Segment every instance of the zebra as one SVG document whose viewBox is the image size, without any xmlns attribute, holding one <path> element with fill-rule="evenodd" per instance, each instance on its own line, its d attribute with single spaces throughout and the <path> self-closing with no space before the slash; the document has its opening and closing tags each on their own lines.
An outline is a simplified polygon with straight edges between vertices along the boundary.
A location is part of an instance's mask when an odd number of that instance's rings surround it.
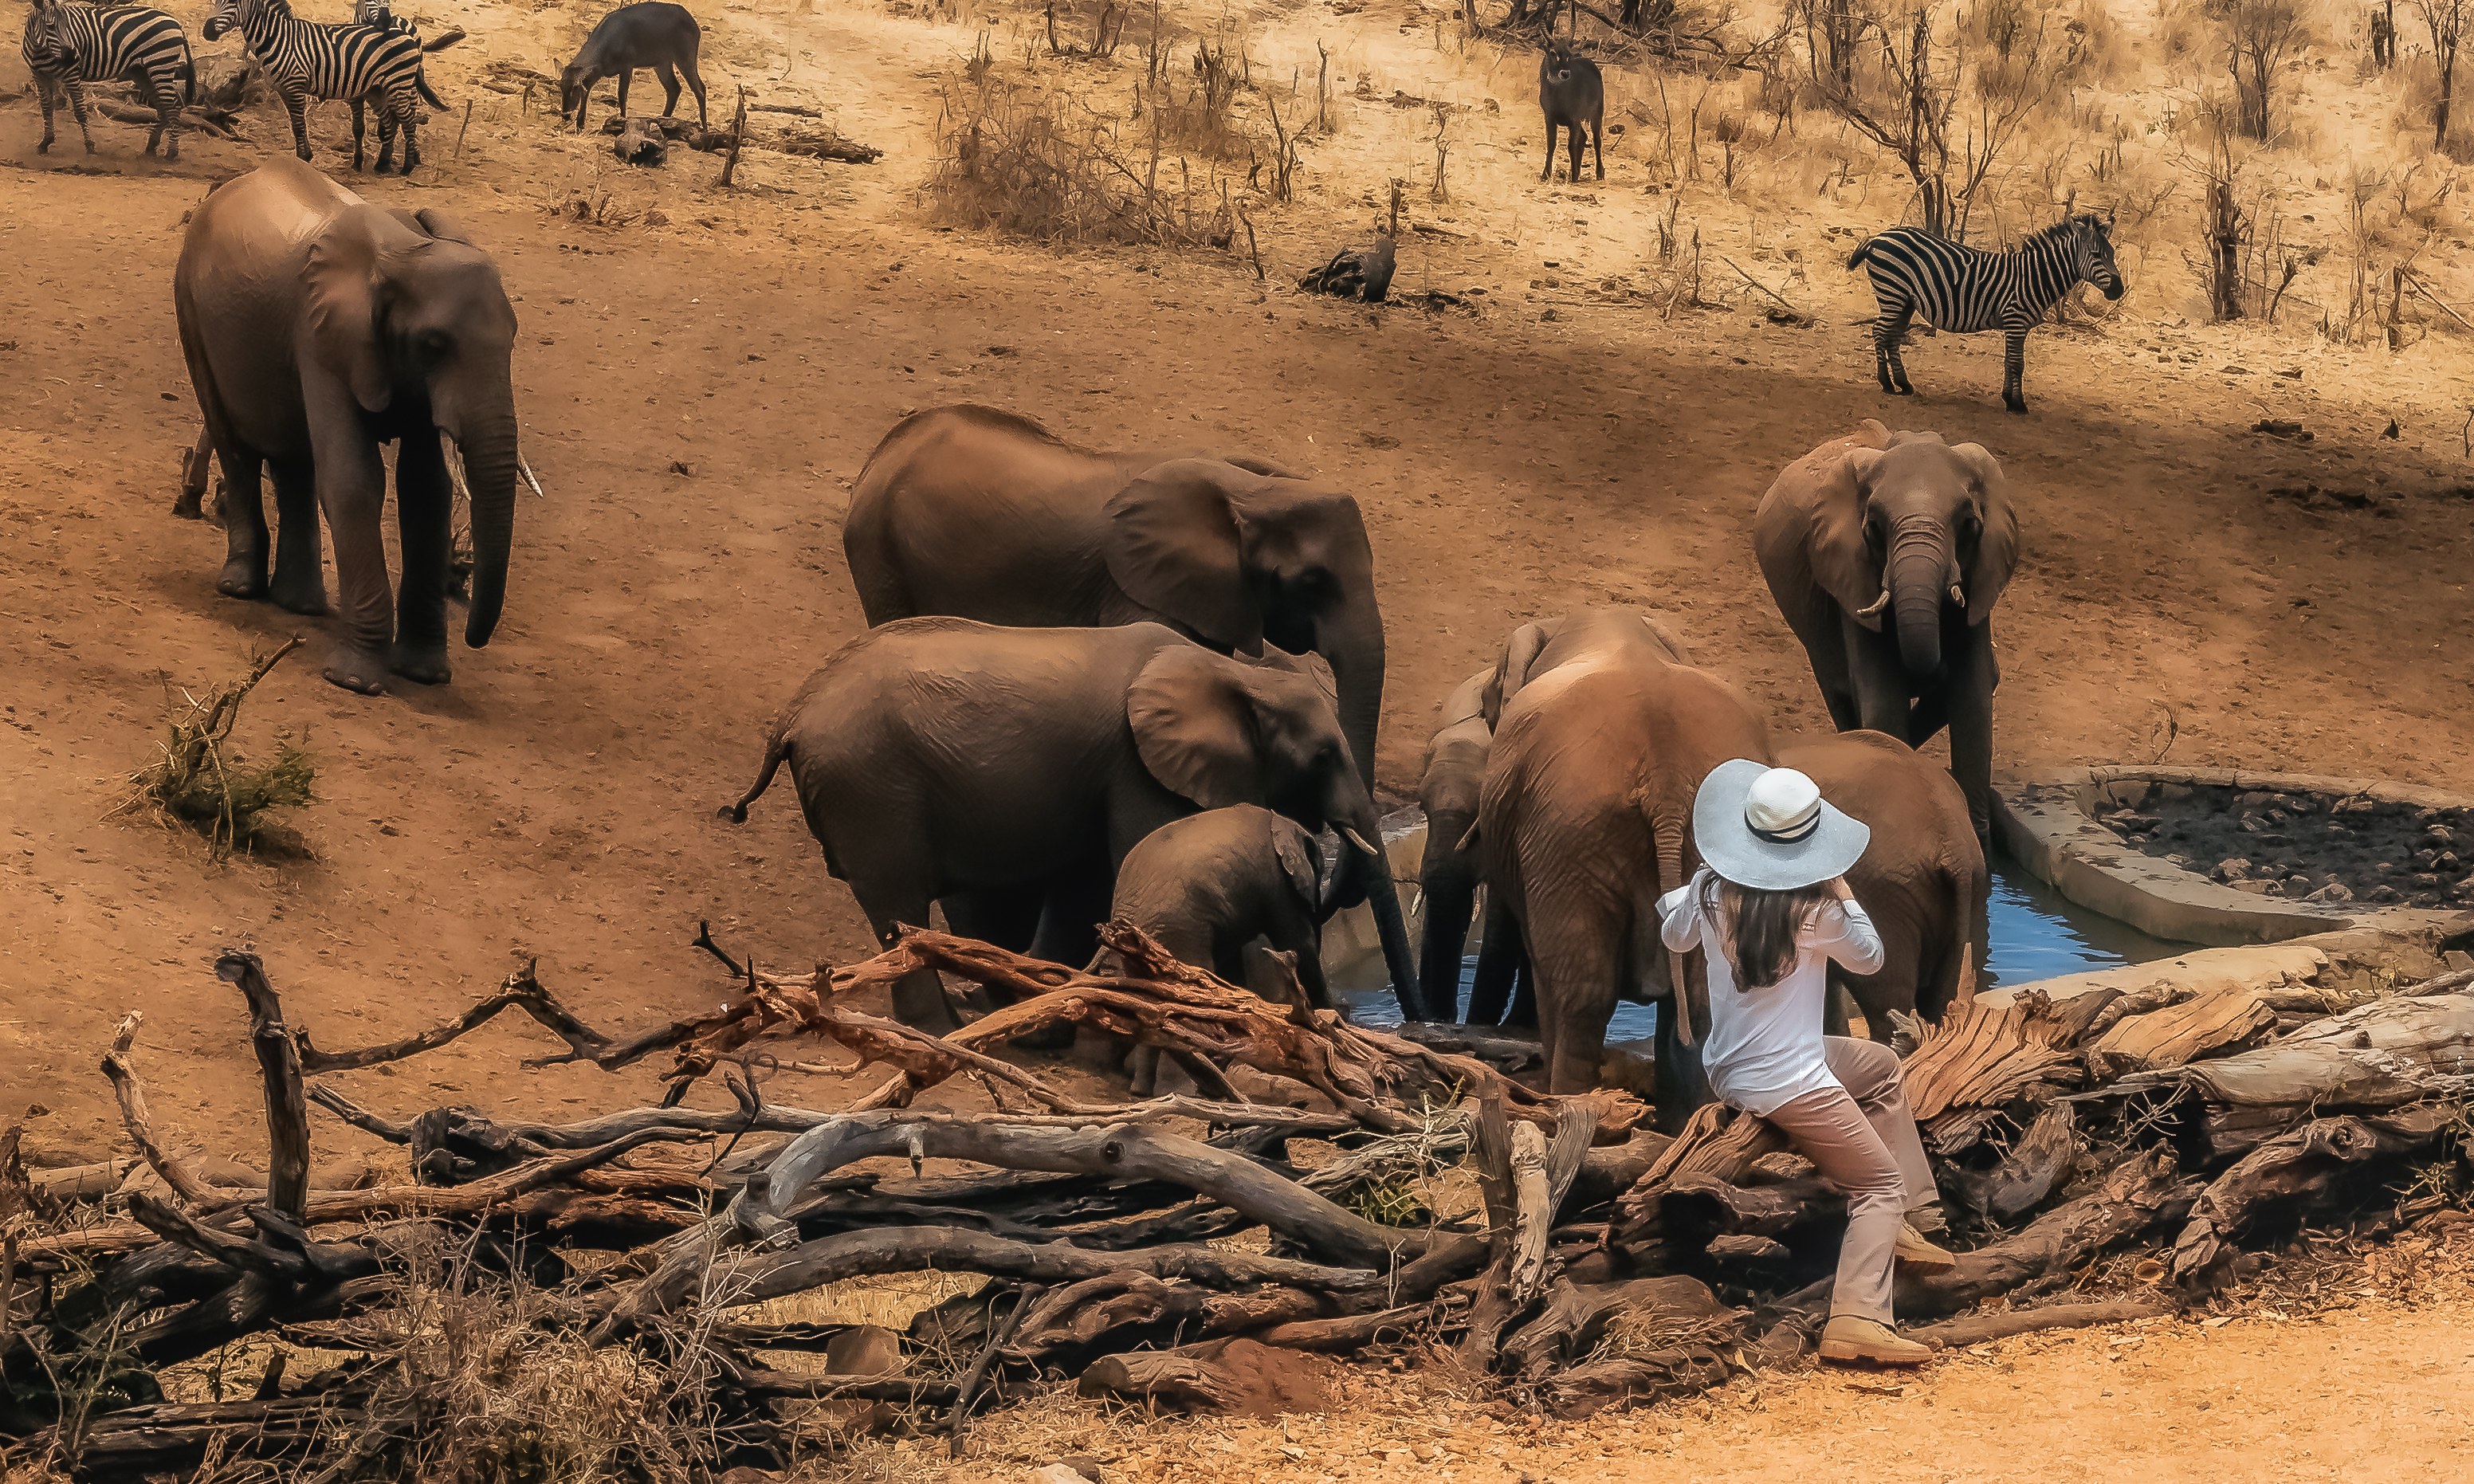
<svg viewBox="0 0 2474 1484">
<path fill-rule="evenodd" d="M 152 155 L 160 145 L 165 160 L 178 160 L 182 109 L 193 95 L 197 80 L 188 41 L 178 20 L 159 11 L 135 7 L 98 8 L 51 0 L 33 0 L 20 46 L 39 97 L 44 129 L 37 152 L 47 154 L 55 139 L 56 93 L 65 90 L 88 155 L 96 152 L 84 90 L 86 83 L 119 79 L 134 80 L 158 115 L 144 151 Z"/>
<path fill-rule="evenodd" d="M 2012 413 L 2024 413 L 2024 350 L 2027 333 L 2074 285 L 2084 280 L 2117 302 L 2125 290 L 2103 218 L 2082 212 L 2038 231 L 2010 253 L 1989 252 L 1965 247 L 1915 228 L 1897 228 L 1865 240 L 1847 260 L 1847 268 L 1865 267 L 1880 309 L 1874 329 L 1878 377 L 1885 394 L 1914 395 L 1900 354 L 1901 342 L 1915 315 L 1937 329 L 1963 333 L 2000 328 L 2005 336 L 2003 402 Z"/>
<path fill-rule="evenodd" d="M 418 165 L 417 110 L 420 100 L 443 111 L 444 104 L 425 84 L 420 39 L 402 31 L 351 23 L 326 24 L 301 21 L 292 14 L 289 0 L 220 0 L 202 31 L 208 41 L 237 28 L 281 99 L 290 118 L 298 157 L 305 161 L 312 158 L 305 122 L 306 106 L 312 98 L 375 102 L 378 114 L 379 147 L 375 169 L 382 175 L 393 170 L 395 135 L 400 128 L 404 138 L 403 173 L 408 174 Z M 363 123 L 355 107 L 353 170 L 362 169 L 365 160 Z"/>
</svg>

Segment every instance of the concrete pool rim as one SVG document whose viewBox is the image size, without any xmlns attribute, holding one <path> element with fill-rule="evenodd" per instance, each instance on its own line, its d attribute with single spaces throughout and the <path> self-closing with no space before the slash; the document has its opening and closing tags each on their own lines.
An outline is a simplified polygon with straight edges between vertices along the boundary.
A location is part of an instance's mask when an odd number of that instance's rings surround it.
<svg viewBox="0 0 2474 1484">
<path fill-rule="evenodd" d="M 2320 904 L 2246 893 L 2132 846 L 2092 816 L 2100 803 L 2128 803 L 2116 785 L 2206 787 L 2375 799 L 2418 808 L 2474 809 L 2474 796 L 2390 781 L 2231 768 L 2183 767 L 2159 765 L 2081 766 L 2043 771 L 1996 784 L 1994 817 L 1997 839 L 2013 859 L 2074 903 L 2128 924 L 2153 937 L 2215 947 L 2271 942 L 2350 928 L 2394 929 L 2462 926 L 2470 919 L 2464 911 L 2359 903 Z"/>
</svg>

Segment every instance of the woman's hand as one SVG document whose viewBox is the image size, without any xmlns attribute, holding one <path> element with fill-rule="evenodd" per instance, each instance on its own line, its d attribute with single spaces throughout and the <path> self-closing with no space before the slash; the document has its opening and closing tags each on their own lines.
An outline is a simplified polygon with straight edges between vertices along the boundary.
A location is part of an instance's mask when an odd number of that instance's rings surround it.
<svg viewBox="0 0 2474 1484">
<path fill-rule="evenodd" d="M 1827 884 L 1830 891 L 1840 902 L 1854 902 L 1856 899 L 1851 888 L 1843 875 L 1832 879 Z"/>
</svg>

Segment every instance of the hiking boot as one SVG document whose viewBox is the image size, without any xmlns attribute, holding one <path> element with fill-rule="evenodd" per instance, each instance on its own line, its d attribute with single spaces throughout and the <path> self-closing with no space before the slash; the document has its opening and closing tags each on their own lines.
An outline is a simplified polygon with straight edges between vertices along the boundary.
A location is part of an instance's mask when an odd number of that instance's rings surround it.
<svg viewBox="0 0 2474 1484">
<path fill-rule="evenodd" d="M 1903 1224 L 1894 1248 L 1894 1257 L 1899 1262 L 1914 1268 L 1927 1269 L 1948 1269 L 1955 1266 L 1956 1258 L 1953 1253 L 1928 1240 L 1910 1224 Z"/>
<path fill-rule="evenodd" d="M 1825 1362 L 1884 1366 L 1916 1366 L 1925 1363 L 1932 1354 L 1930 1348 L 1904 1337 L 1882 1323 L 1852 1316 L 1831 1316 L 1824 1329 L 1818 1357 Z"/>
</svg>

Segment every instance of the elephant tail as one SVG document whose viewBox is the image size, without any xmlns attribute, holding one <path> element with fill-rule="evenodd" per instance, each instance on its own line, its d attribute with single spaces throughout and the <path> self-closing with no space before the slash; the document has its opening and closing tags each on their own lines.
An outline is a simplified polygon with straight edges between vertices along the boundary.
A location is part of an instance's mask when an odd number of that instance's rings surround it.
<svg viewBox="0 0 2474 1484">
<path fill-rule="evenodd" d="M 789 718 L 787 715 L 776 721 L 771 731 L 759 773 L 749 790 L 735 803 L 723 806 L 716 812 L 716 817 L 735 823 L 744 823 L 749 806 L 767 791 L 789 749 Z"/>
<path fill-rule="evenodd" d="M 1869 237 L 1857 245 L 1846 261 L 1846 269 L 1853 270 L 1864 264 L 1867 260 L 1873 245 L 1873 240 Z"/>
<path fill-rule="evenodd" d="M 1687 883 L 1684 858 L 1686 820 L 1663 817 L 1653 811 L 1647 814 L 1657 864 L 1656 879 L 1643 900 L 1635 902 L 1636 962 L 1645 966 L 1656 953 L 1664 952 L 1668 966 L 1671 999 L 1678 1042 L 1686 1047 L 1696 1044 L 1689 981 L 1685 956 L 1664 946 L 1661 934 L 1661 921 L 1657 905 L 1658 897 Z"/>
</svg>

